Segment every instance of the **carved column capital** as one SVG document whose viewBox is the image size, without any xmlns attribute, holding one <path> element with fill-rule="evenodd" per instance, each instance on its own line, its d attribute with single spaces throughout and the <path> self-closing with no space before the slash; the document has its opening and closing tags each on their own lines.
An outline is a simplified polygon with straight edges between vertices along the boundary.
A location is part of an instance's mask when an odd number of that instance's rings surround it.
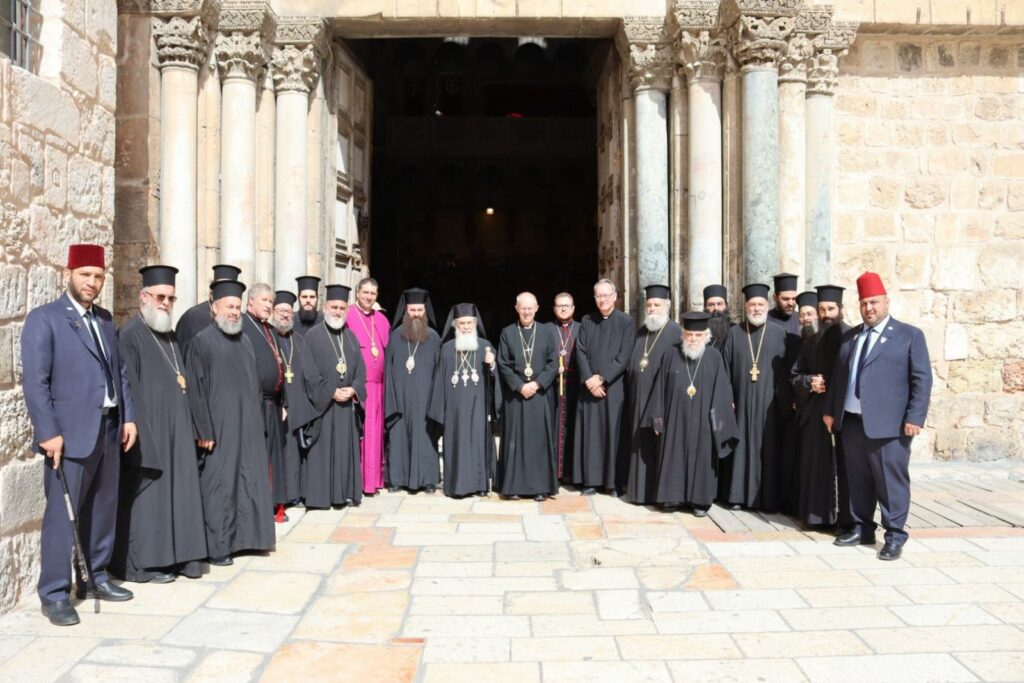
<svg viewBox="0 0 1024 683">
<path fill-rule="evenodd" d="M 709 79 L 718 80 L 723 79 L 727 55 L 727 43 L 724 37 L 709 30 L 682 30 L 677 38 L 676 45 L 678 59 L 682 66 L 682 71 L 689 80 Z"/>
<path fill-rule="evenodd" d="M 668 92 L 670 88 L 674 65 L 674 60 L 670 36 L 663 17 L 628 17 L 623 19 L 622 29 L 617 36 L 618 47 L 627 64 L 630 84 L 634 91 L 651 89 Z"/>
<path fill-rule="evenodd" d="M 794 28 L 803 0 L 724 0 L 721 7 L 724 26 L 729 26 L 729 34 L 733 52 L 743 71 L 753 69 L 776 69 L 787 50 L 787 41 Z"/>
<path fill-rule="evenodd" d="M 214 52 L 221 79 L 241 78 L 256 81 L 265 65 L 270 61 L 270 51 L 277 24 L 277 16 L 265 1 L 226 1 L 221 10 Z"/>
<path fill-rule="evenodd" d="M 813 55 L 810 59 L 807 74 L 807 94 L 834 95 L 838 74 L 838 62 L 840 57 L 845 55 L 856 36 L 857 23 L 840 22 L 831 26 L 812 41 Z"/>
<path fill-rule="evenodd" d="M 808 63 L 814 51 L 810 40 L 805 33 L 794 33 L 785 41 L 785 48 L 779 59 L 779 82 L 806 82 Z"/>
<path fill-rule="evenodd" d="M 314 88 L 320 75 L 322 60 L 325 31 L 325 21 L 319 17 L 282 17 L 278 25 L 271 65 L 276 91 L 296 91 L 307 93 Z"/>
</svg>

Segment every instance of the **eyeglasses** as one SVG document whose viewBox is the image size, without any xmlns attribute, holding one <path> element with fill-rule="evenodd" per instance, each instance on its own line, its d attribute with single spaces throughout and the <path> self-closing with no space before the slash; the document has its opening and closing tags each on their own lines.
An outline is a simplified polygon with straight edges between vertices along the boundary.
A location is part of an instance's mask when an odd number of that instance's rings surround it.
<svg viewBox="0 0 1024 683">
<path fill-rule="evenodd" d="M 555 308 L 560 309 L 566 309 L 573 308 L 575 304 L 555 304 Z"/>
<path fill-rule="evenodd" d="M 157 302 L 161 304 L 167 302 L 173 304 L 177 302 L 177 297 L 173 295 L 157 294 L 152 293 L 147 291 L 146 294 Z"/>
</svg>

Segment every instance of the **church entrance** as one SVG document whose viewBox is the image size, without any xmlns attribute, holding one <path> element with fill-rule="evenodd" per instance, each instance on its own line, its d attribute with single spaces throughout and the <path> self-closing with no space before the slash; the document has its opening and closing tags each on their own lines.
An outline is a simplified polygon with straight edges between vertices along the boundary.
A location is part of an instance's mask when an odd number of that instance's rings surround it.
<svg viewBox="0 0 1024 683">
<path fill-rule="evenodd" d="M 596 85 L 612 43 L 606 40 L 519 38 L 418 38 L 345 41 L 374 84 L 369 245 L 364 245 L 373 275 L 384 284 L 380 303 L 391 310 L 404 287 L 419 286 L 430 288 L 440 325 L 453 304 L 471 300 L 480 306 L 491 341 L 496 341 L 501 327 L 515 320 L 514 298 L 521 290 L 535 291 L 541 304 L 540 320 L 551 320 L 551 301 L 563 289 L 576 296 L 578 316 L 592 309 L 591 287 L 598 276 Z"/>
</svg>

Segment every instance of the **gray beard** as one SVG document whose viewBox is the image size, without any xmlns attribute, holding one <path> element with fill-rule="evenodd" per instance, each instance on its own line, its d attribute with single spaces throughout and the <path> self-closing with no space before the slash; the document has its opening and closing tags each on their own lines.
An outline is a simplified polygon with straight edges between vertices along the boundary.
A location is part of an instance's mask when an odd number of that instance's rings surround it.
<svg viewBox="0 0 1024 683">
<path fill-rule="evenodd" d="M 745 316 L 748 323 L 758 327 L 766 323 L 767 317 L 766 315 L 757 316 L 747 313 Z"/>
<path fill-rule="evenodd" d="M 648 314 L 645 318 L 644 325 L 650 332 L 658 332 L 666 326 L 669 319 L 668 314 Z"/>
<path fill-rule="evenodd" d="M 294 325 L 294 321 L 284 321 L 278 320 L 274 317 L 273 324 L 275 329 L 279 334 L 286 335 L 290 333 L 293 329 Z"/>
<path fill-rule="evenodd" d="M 476 332 L 462 333 L 456 330 L 455 335 L 455 347 L 457 351 L 469 352 L 478 350 L 479 342 Z"/>
<path fill-rule="evenodd" d="M 429 333 L 429 327 L 425 318 L 411 318 L 405 314 L 403 321 L 401 331 L 401 335 L 404 340 L 415 343 L 423 343 L 428 339 Z"/>
<path fill-rule="evenodd" d="M 707 343 L 702 343 L 698 345 L 692 345 L 685 343 L 682 345 L 683 355 L 690 360 L 695 361 L 701 358 L 706 348 Z"/>
<path fill-rule="evenodd" d="M 324 316 L 324 322 L 329 328 L 336 331 L 341 330 L 345 323 L 346 316 L 335 316 L 325 313 Z"/>
<path fill-rule="evenodd" d="M 155 332 L 163 334 L 169 332 L 172 328 L 171 316 L 169 312 L 162 311 L 147 303 L 141 309 L 141 315 L 146 325 Z"/>
<path fill-rule="evenodd" d="M 223 333 L 232 336 L 238 335 L 241 331 L 242 327 L 242 321 L 240 317 L 237 321 L 230 321 L 226 318 L 222 316 L 217 316 L 214 320 Z"/>
</svg>

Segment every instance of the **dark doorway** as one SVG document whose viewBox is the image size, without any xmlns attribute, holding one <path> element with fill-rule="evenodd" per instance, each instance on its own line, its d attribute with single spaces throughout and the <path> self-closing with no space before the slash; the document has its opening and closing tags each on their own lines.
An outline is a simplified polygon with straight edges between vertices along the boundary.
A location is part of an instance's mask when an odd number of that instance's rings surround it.
<svg viewBox="0 0 1024 683">
<path fill-rule="evenodd" d="M 592 309 L 591 287 L 597 276 L 596 79 L 610 44 L 606 41 L 557 39 L 435 39 L 354 40 L 348 43 L 374 83 L 374 109 L 370 259 L 372 274 L 382 283 L 381 304 L 391 310 L 404 287 L 421 286 L 431 290 L 440 325 L 452 304 L 471 300 L 480 307 L 490 339 L 495 342 L 501 327 L 515 320 L 514 301 L 517 292 L 531 290 L 539 297 L 541 320 L 550 320 L 553 295 L 565 289 L 577 298 L 577 315 Z"/>
</svg>

